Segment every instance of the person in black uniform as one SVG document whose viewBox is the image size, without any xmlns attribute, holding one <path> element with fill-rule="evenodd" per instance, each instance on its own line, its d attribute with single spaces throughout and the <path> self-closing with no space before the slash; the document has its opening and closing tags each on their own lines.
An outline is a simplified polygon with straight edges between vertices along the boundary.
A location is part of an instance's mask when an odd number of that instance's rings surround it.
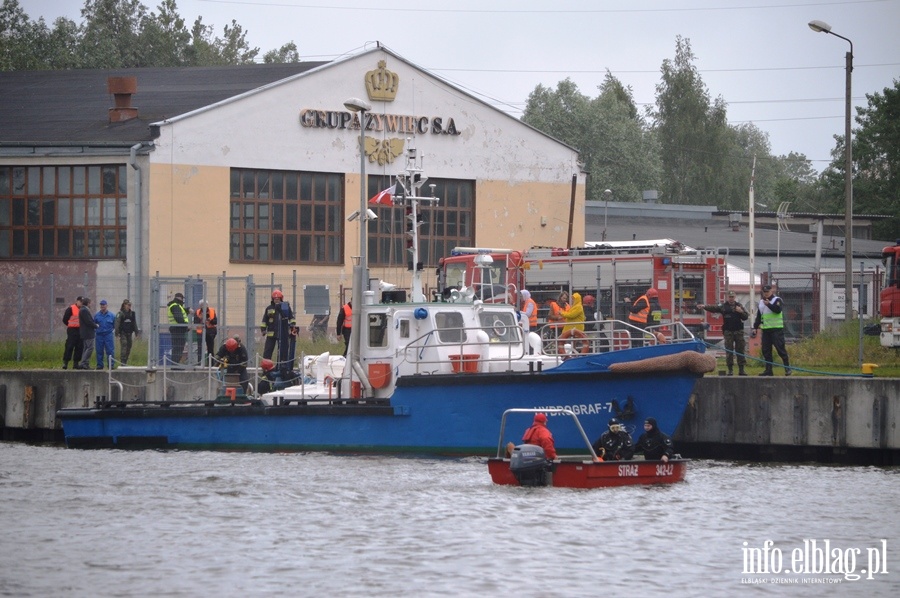
<svg viewBox="0 0 900 598">
<path fill-rule="evenodd" d="M 280 372 L 290 372 L 293 368 L 293 353 L 292 348 L 296 338 L 296 323 L 294 314 L 289 303 L 285 301 L 283 293 L 277 289 L 272 292 L 270 305 L 265 310 L 262 318 L 261 331 L 265 338 L 265 342 L 263 355 L 264 359 L 271 359 L 275 351 L 276 343 L 278 347 L 278 353 L 276 359 L 276 364 Z"/>
<path fill-rule="evenodd" d="M 635 448 L 635 452 L 644 454 L 646 460 L 660 460 L 666 463 L 674 454 L 674 446 L 670 437 L 660 431 L 657 425 L 655 418 L 649 417 L 645 420 L 644 427 L 644 432 L 640 437 Z"/>
<path fill-rule="evenodd" d="M 734 291 L 730 291 L 726 302 L 719 305 L 710 305 L 698 304 L 697 307 L 711 313 L 719 313 L 723 315 L 723 323 L 722 328 L 726 355 L 727 375 L 733 375 L 733 362 L 736 354 L 740 376 L 747 376 L 745 369 L 746 361 L 746 346 L 744 332 L 744 322 L 748 319 L 749 314 L 742 304 L 736 301 L 736 295 Z"/>
<path fill-rule="evenodd" d="M 226 373 L 239 375 L 240 384 L 245 394 L 249 394 L 249 378 L 247 370 L 247 365 L 249 361 L 248 353 L 241 341 L 240 337 L 235 337 L 227 339 L 219 349 L 215 356 L 217 361 L 226 367 Z"/>
<path fill-rule="evenodd" d="M 628 460 L 632 458 L 634 453 L 634 448 L 632 438 L 621 423 L 617 418 L 611 418 L 608 423 L 608 430 L 603 433 L 594 443 L 593 448 L 597 455 L 607 461 L 618 460 Z"/>
</svg>

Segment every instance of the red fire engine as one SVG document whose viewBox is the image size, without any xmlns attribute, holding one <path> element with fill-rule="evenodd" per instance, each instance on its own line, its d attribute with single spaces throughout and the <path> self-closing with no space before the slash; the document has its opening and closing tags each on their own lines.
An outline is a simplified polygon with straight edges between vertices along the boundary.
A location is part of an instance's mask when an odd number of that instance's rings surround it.
<svg viewBox="0 0 900 598">
<path fill-rule="evenodd" d="M 881 332 L 880 336 L 881 346 L 900 348 L 900 239 L 896 245 L 884 248 L 882 252 L 882 260 L 885 267 L 885 274 L 880 299 Z"/>
<path fill-rule="evenodd" d="M 485 301 L 519 302 L 518 290 L 528 289 L 539 307 L 539 325 L 546 323 L 547 301 L 557 298 L 561 291 L 581 293 L 583 299 L 592 296 L 601 319 L 627 320 L 629 304 L 650 288 L 657 288 L 663 323 L 680 321 L 695 334 L 715 343 L 722 338 L 722 316 L 699 309 L 697 304 L 718 304 L 724 300 L 727 290 L 727 272 L 725 256 L 714 250 L 694 250 L 670 239 L 649 241 L 586 243 L 585 247 L 566 249 L 536 247 L 523 251 L 490 248 L 458 247 L 438 264 L 438 285 L 446 294 L 463 287 L 471 288 Z M 489 261 L 478 256 L 491 256 Z"/>
</svg>

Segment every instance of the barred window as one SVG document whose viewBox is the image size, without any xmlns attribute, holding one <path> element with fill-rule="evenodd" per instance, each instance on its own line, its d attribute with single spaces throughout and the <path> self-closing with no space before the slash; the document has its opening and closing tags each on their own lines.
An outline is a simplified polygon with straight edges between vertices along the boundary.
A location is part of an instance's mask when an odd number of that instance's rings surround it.
<svg viewBox="0 0 900 598">
<path fill-rule="evenodd" d="M 475 181 L 429 178 L 420 191 L 421 196 L 431 196 L 431 184 L 435 185 L 433 194 L 440 200 L 434 203 L 424 201 L 419 204 L 419 260 L 427 268 L 436 267 L 439 259 L 448 255 L 455 246 L 474 246 Z M 387 206 L 372 204 L 372 208 L 378 216 L 378 220 L 368 221 L 368 258 L 371 265 L 382 266 L 409 265 L 413 258 L 407 247 L 407 230 L 406 205 Z M 370 197 L 393 184 L 389 177 L 371 175 L 368 179 L 368 193 Z"/>
<path fill-rule="evenodd" d="M 104 259 L 124 259 L 126 254 L 127 198 L 127 173 L 125 165 L 78 165 L 74 166 L 0 166 L 0 258 L 24 259 L 81 258 Z"/>
<path fill-rule="evenodd" d="M 230 177 L 230 261 L 235 262 L 343 265 L 343 242 L 344 227 L 343 216 L 344 178 L 342 174 L 248 169 L 232 169 Z"/>
</svg>

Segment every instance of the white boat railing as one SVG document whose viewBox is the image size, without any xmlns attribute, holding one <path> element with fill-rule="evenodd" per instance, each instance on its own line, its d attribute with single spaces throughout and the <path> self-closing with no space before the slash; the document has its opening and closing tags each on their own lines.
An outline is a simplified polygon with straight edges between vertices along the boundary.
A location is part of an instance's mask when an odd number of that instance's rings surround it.
<svg viewBox="0 0 900 598">
<path fill-rule="evenodd" d="M 537 331 L 543 340 L 543 354 L 565 356 L 580 354 L 596 354 L 658 344 L 687 342 L 695 340 L 695 336 L 680 322 L 652 325 L 644 329 L 620 320 L 604 320 L 600 321 L 556 323 L 546 324 Z M 587 330 L 572 332 L 563 332 L 564 327 L 572 324 L 583 324 Z"/>
</svg>

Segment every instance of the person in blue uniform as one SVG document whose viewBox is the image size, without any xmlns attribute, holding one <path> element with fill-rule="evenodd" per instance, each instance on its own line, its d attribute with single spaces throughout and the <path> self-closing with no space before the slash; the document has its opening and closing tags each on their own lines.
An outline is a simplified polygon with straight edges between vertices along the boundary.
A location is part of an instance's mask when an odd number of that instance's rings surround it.
<svg viewBox="0 0 900 598">
<path fill-rule="evenodd" d="M 674 456 L 674 446 L 670 437 L 659 430 L 656 419 L 649 416 L 644 423 L 644 432 L 640 437 L 635 448 L 635 453 L 643 453 L 646 460 L 659 460 L 666 462 Z"/>
<path fill-rule="evenodd" d="M 94 315 L 94 320 L 97 325 L 95 346 L 97 354 L 96 355 L 97 369 L 101 369 L 110 364 L 110 360 L 114 358 L 114 348 L 115 315 L 108 310 L 108 304 L 106 300 L 102 299 L 99 304 L 100 309 Z"/>
</svg>

